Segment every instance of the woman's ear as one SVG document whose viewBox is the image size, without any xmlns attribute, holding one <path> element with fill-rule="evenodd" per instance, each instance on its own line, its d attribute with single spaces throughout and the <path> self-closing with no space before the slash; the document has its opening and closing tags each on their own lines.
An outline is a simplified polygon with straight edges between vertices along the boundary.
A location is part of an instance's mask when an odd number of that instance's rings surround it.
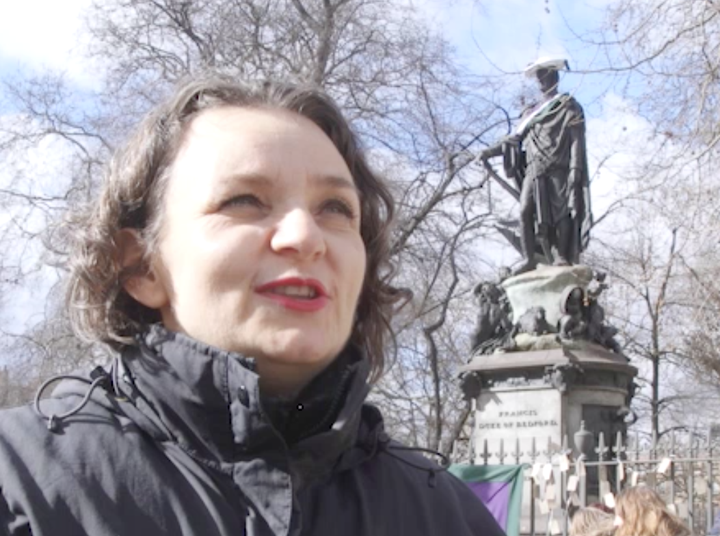
<svg viewBox="0 0 720 536">
<path fill-rule="evenodd" d="M 139 232 L 135 229 L 123 228 L 116 234 L 115 238 L 118 254 L 118 259 L 123 269 L 130 269 L 131 275 L 122 282 L 123 287 L 128 294 L 141 304 L 152 309 L 160 309 L 168 303 L 168 295 L 163 281 L 153 266 L 143 266 L 143 257 L 144 253 Z"/>
</svg>

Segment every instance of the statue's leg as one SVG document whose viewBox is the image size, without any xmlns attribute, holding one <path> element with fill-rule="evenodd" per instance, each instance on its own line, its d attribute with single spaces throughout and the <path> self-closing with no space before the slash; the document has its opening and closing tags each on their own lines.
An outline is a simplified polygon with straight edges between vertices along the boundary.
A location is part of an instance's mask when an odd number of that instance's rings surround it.
<svg viewBox="0 0 720 536">
<path fill-rule="evenodd" d="M 527 177 L 523 184 L 520 199 L 520 235 L 523 258 L 523 264 L 513 272 L 515 275 L 536 269 L 535 252 L 535 211 L 534 188 L 534 181 Z"/>
<path fill-rule="evenodd" d="M 574 224 L 572 219 L 569 215 L 558 221 L 555 228 L 556 238 L 556 244 L 555 244 L 557 253 L 553 264 L 557 266 L 566 266 L 571 264 L 573 255 L 572 256 L 573 246 L 573 230 Z"/>
<path fill-rule="evenodd" d="M 568 254 L 567 258 L 571 265 L 576 265 L 580 263 L 580 245 L 581 241 L 580 234 L 580 223 L 578 219 L 574 217 L 571 217 L 571 228 L 570 226 L 571 235 L 569 238 Z"/>
</svg>

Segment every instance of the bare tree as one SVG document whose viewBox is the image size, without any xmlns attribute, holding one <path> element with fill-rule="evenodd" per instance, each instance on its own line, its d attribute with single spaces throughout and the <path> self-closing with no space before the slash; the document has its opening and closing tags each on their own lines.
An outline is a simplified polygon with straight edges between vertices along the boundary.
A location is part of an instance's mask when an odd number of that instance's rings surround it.
<svg viewBox="0 0 720 536">
<path fill-rule="evenodd" d="M 679 372 L 678 366 L 682 360 L 680 339 L 688 312 L 692 307 L 692 301 L 686 298 L 686 279 L 681 259 L 682 245 L 686 237 L 678 238 L 684 230 L 664 227 L 661 217 L 650 217 L 650 210 L 633 214 L 633 220 L 643 222 L 648 226 L 635 224 L 622 239 L 616 236 L 613 241 L 603 243 L 594 256 L 591 263 L 609 274 L 612 281 L 608 306 L 612 324 L 619 329 L 625 355 L 639 367 L 641 387 L 635 398 L 636 412 L 649 418 L 651 436 L 655 442 L 666 432 L 661 417 L 671 405 L 683 399 L 684 395 L 674 389 L 672 375 Z"/>
<path fill-rule="evenodd" d="M 683 334 L 682 345 L 686 364 L 692 373 L 692 378 L 696 385 L 713 388 L 716 393 L 720 392 L 720 351 L 718 344 L 720 333 L 720 289 L 718 285 L 718 267 L 716 255 L 710 254 L 695 266 L 691 266 L 685 258 L 681 259 L 685 267 L 690 274 L 689 294 L 695 304 L 691 321 Z"/>
<path fill-rule="evenodd" d="M 603 24 L 593 32 L 579 37 L 582 41 L 598 46 L 601 53 L 598 69 L 618 78 L 615 88 L 635 104 L 640 115 L 647 118 L 666 137 L 706 151 L 714 148 L 720 138 L 718 103 L 720 93 L 717 82 L 720 65 L 720 7 L 711 0 L 618 0 L 608 4 Z"/>
<path fill-rule="evenodd" d="M 630 247 L 618 247 L 624 229 L 614 229 L 617 239 L 608 241 L 597 251 L 628 294 L 615 302 L 616 321 L 627 335 L 630 355 L 642 356 L 649 367 L 649 411 L 653 432 L 661 433 L 663 411 L 675 403 L 701 400 L 700 390 L 689 388 L 701 378 L 706 385 L 712 382 L 713 290 L 717 274 L 711 262 L 717 228 L 719 178 L 715 167 L 720 133 L 718 126 L 718 77 L 720 37 L 720 8 L 712 0 L 616 0 L 606 5 L 604 18 L 595 30 L 576 37 L 585 45 L 593 45 L 598 53 L 588 70 L 596 70 L 613 81 L 612 88 L 647 128 L 637 135 L 637 162 L 633 169 L 629 169 L 618 179 L 622 187 L 633 191 L 625 206 L 639 212 L 661 214 L 662 226 L 668 230 L 663 238 L 656 233 L 658 219 L 635 216 Z M 676 381 L 683 371 L 693 374 L 692 380 Z M 665 377 L 663 371 L 673 371 Z"/>
</svg>

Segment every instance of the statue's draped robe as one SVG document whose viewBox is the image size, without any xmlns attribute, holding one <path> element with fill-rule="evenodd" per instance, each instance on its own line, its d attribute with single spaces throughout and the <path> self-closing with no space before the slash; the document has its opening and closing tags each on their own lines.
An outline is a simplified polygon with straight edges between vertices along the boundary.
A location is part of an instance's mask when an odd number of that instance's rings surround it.
<svg viewBox="0 0 720 536">
<path fill-rule="evenodd" d="M 570 216 L 573 220 L 577 243 L 573 244 L 574 258 L 572 262 L 577 263 L 579 254 L 587 246 L 592 219 L 589 190 L 589 179 L 585 146 L 585 124 L 582 106 L 569 94 L 560 94 L 527 115 L 518 127 L 517 134 L 522 140 L 522 145 L 526 155 L 525 181 L 533 181 L 535 190 L 536 216 L 539 229 L 545 226 L 553 229 L 563 217 Z M 571 148 L 573 139 L 578 142 L 576 162 L 572 162 Z M 578 169 L 575 184 L 570 183 L 572 166 Z"/>
</svg>

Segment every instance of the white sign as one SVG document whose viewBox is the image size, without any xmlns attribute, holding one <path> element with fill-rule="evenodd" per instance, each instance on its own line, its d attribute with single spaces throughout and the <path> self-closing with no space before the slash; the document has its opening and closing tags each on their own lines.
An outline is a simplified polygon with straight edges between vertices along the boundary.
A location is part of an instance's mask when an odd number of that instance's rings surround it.
<svg viewBox="0 0 720 536">
<path fill-rule="evenodd" d="M 488 453 L 492 458 L 489 463 L 496 463 L 502 441 L 505 456 L 509 459 L 513 458 L 519 440 L 523 461 L 527 461 L 532 447 L 532 439 L 535 438 L 535 447 L 538 452 L 548 450 L 548 440 L 555 449 L 560 448 L 562 433 L 561 415 L 562 411 L 562 394 L 554 388 L 518 391 L 482 392 L 479 398 L 475 433 L 477 454 L 482 453 L 487 440 Z"/>
<path fill-rule="evenodd" d="M 477 416 L 477 430 L 479 437 L 486 437 L 510 439 L 535 437 L 540 439 L 550 436 L 560 438 L 561 394 L 555 389 L 539 390 L 518 392 L 486 392 L 481 394 L 478 406 L 479 410 Z M 538 444 L 538 448 L 545 448 L 546 445 Z"/>
</svg>

